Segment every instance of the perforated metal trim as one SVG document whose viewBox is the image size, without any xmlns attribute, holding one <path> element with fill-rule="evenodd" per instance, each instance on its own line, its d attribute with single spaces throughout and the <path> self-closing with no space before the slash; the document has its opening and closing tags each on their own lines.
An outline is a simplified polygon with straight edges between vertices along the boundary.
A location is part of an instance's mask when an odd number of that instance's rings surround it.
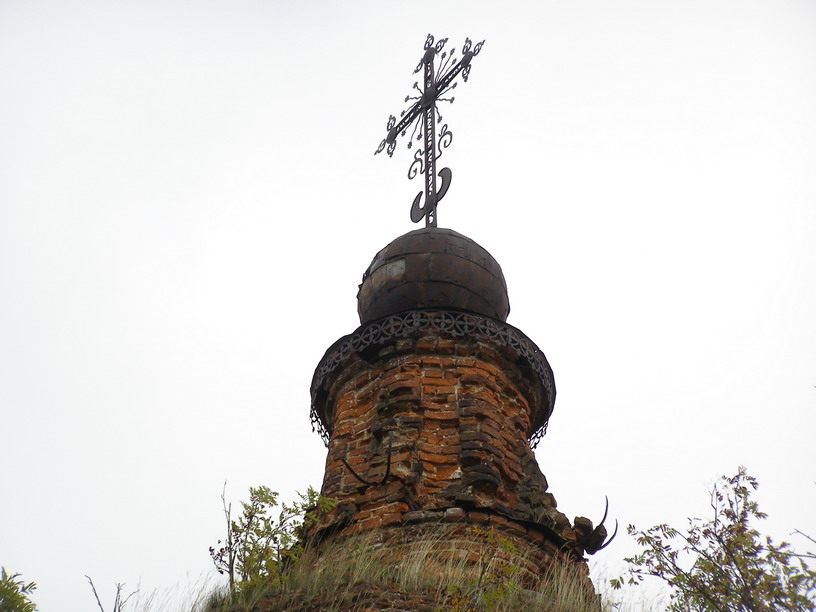
<svg viewBox="0 0 816 612">
<path fill-rule="evenodd" d="M 524 359 L 539 378 L 547 394 L 548 411 L 543 424 L 528 437 L 531 448 L 535 448 L 546 432 L 548 420 L 552 412 L 555 399 L 555 388 L 552 370 L 543 352 L 523 333 L 509 324 L 475 314 L 456 311 L 435 310 L 431 311 L 413 311 L 389 316 L 363 325 L 351 334 L 341 338 L 328 349 L 315 370 L 311 387 L 312 406 L 310 416 L 313 430 L 318 432 L 327 446 L 329 439 L 329 433 L 317 409 L 318 391 L 322 389 L 327 378 L 353 355 L 371 347 L 386 344 L 393 340 L 430 332 L 454 338 L 468 337 L 483 341 L 488 341 L 509 349 L 519 358 Z"/>
</svg>

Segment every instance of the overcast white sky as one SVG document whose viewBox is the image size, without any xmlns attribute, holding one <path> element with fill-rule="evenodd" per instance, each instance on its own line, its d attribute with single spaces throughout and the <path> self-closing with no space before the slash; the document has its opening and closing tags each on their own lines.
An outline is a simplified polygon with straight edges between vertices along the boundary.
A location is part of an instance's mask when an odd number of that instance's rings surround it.
<svg viewBox="0 0 816 612">
<path fill-rule="evenodd" d="M 410 156 L 401 144 L 393 159 L 373 155 L 389 116 L 402 109 L 428 31 L 461 46 L 466 36 L 487 42 L 444 115 L 455 137 L 441 162 L 453 169 L 453 185 L 439 208 L 439 223 L 477 240 L 498 259 L 507 277 L 512 311 L 509 319 L 544 350 L 555 372 L 558 396 L 549 432 L 535 453 L 563 512 L 598 519 L 608 494 L 611 519 L 644 527 L 706 512 L 710 483 L 744 463 L 761 481 L 759 500 L 772 517 L 766 528 L 781 538 L 795 528 L 816 532 L 816 112 L 816 4 L 810 1 L 338 2 L 135 2 L 3 0 L 0 4 L 0 523 L 0 564 L 40 584 L 35 598 L 44 612 L 94 609 L 83 574 L 92 575 L 107 602 L 117 581 L 149 591 L 207 578 L 208 550 L 223 530 L 219 496 L 225 478 L 232 500 L 244 499 L 249 485 L 268 484 L 285 496 L 321 482 L 326 449 L 309 427 L 309 383 L 324 349 L 357 327 L 355 295 L 362 273 L 379 247 L 413 228 L 407 214 L 420 182 L 406 180 Z M 611 574 L 635 546 L 623 535 L 594 560 Z"/>
</svg>

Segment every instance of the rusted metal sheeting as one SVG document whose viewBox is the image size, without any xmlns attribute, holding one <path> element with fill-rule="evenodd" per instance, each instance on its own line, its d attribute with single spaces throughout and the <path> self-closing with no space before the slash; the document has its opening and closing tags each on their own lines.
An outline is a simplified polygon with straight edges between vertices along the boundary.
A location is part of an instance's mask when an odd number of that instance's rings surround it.
<svg viewBox="0 0 816 612">
<path fill-rule="evenodd" d="M 429 227 L 403 235 L 396 239 L 377 254 L 365 274 L 358 295 L 358 312 L 362 323 L 400 312 L 417 309 L 436 308 L 456 309 L 480 314 L 504 322 L 510 310 L 505 279 L 498 263 L 486 250 L 472 240 L 452 230 Z"/>
</svg>

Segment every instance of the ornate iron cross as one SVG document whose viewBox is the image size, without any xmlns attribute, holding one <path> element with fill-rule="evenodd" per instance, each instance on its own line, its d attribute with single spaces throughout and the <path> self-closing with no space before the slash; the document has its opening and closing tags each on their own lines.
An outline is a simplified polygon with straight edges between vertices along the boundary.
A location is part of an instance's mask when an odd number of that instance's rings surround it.
<svg viewBox="0 0 816 612">
<path fill-rule="evenodd" d="M 457 61 L 454 57 L 454 51 L 443 51 L 448 39 L 444 37 L 434 44 L 434 37 L 429 33 L 424 46 L 425 52 L 415 70 L 414 75 L 424 68 L 423 89 L 415 81 L 414 86 L 419 96 L 406 96 L 405 101 L 416 100 L 410 108 L 401 112 L 401 118 L 398 123 L 393 115 L 389 116 L 387 127 L 388 133 L 378 146 L 375 155 L 386 149 L 389 157 L 393 155 L 398 134 L 404 136 L 413 123 L 413 130 L 407 146 L 411 148 L 414 139 L 423 142 L 422 148 L 416 151 L 408 173 L 409 180 L 419 174 L 425 174 L 425 205 L 419 206 L 424 192 L 419 192 L 412 203 L 411 219 L 415 224 L 425 217 L 427 227 L 437 227 L 436 207 L 449 188 L 452 174 L 447 166 L 438 173 L 442 183 L 437 191 L 436 180 L 436 160 L 441 157 L 443 148 L 447 148 L 452 140 L 452 134 L 448 129 L 447 124 L 443 124 L 438 135 L 438 148 L 435 124 L 443 122 L 435 104 L 439 101 L 454 102 L 454 97 L 447 98 L 441 97 L 458 85 L 453 81 L 461 71 L 464 82 L 468 80 L 472 60 L 480 51 L 484 41 L 474 45 L 468 37 L 462 49 L 462 57 Z M 437 73 L 433 64 L 437 54 L 441 54 L 442 65 Z"/>
</svg>

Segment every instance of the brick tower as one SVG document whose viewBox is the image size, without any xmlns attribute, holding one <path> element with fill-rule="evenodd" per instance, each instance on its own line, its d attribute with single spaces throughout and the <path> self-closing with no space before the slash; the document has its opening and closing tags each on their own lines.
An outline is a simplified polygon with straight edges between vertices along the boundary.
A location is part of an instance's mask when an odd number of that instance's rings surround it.
<svg viewBox="0 0 816 612">
<path fill-rule="evenodd" d="M 520 551 L 532 575 L 557 561 L 586 568 L 584 553 L 596 552 L 607 535 L 602 525 L 594 528 L 587 519 L 577 518 L 574 526 L 558 508 L 532 451 L 545 432 L 554 405 L 555 387 L 552 371 L 542 351 L 523 333 L 506 322 L 510 306 L 503 272 L 494 258 L 474 241 L 450 229 L 426 227 L 398 237 L 378 253 L 366 271 L 358 292 L 359 329 L 333 343 L 317 366 L 311 386 L 313 427 L 320 432 L 329 449 L 321 494 L 336 499 L 336 508 L 312 530 L 319 541 L 339 541 L 355 533 L 375 533 L 385 546 L 415 545 L 443 529 L 452 549 L 477 552 L 479 545 L 473 529 L 488 526 Z"/>
</svg>

